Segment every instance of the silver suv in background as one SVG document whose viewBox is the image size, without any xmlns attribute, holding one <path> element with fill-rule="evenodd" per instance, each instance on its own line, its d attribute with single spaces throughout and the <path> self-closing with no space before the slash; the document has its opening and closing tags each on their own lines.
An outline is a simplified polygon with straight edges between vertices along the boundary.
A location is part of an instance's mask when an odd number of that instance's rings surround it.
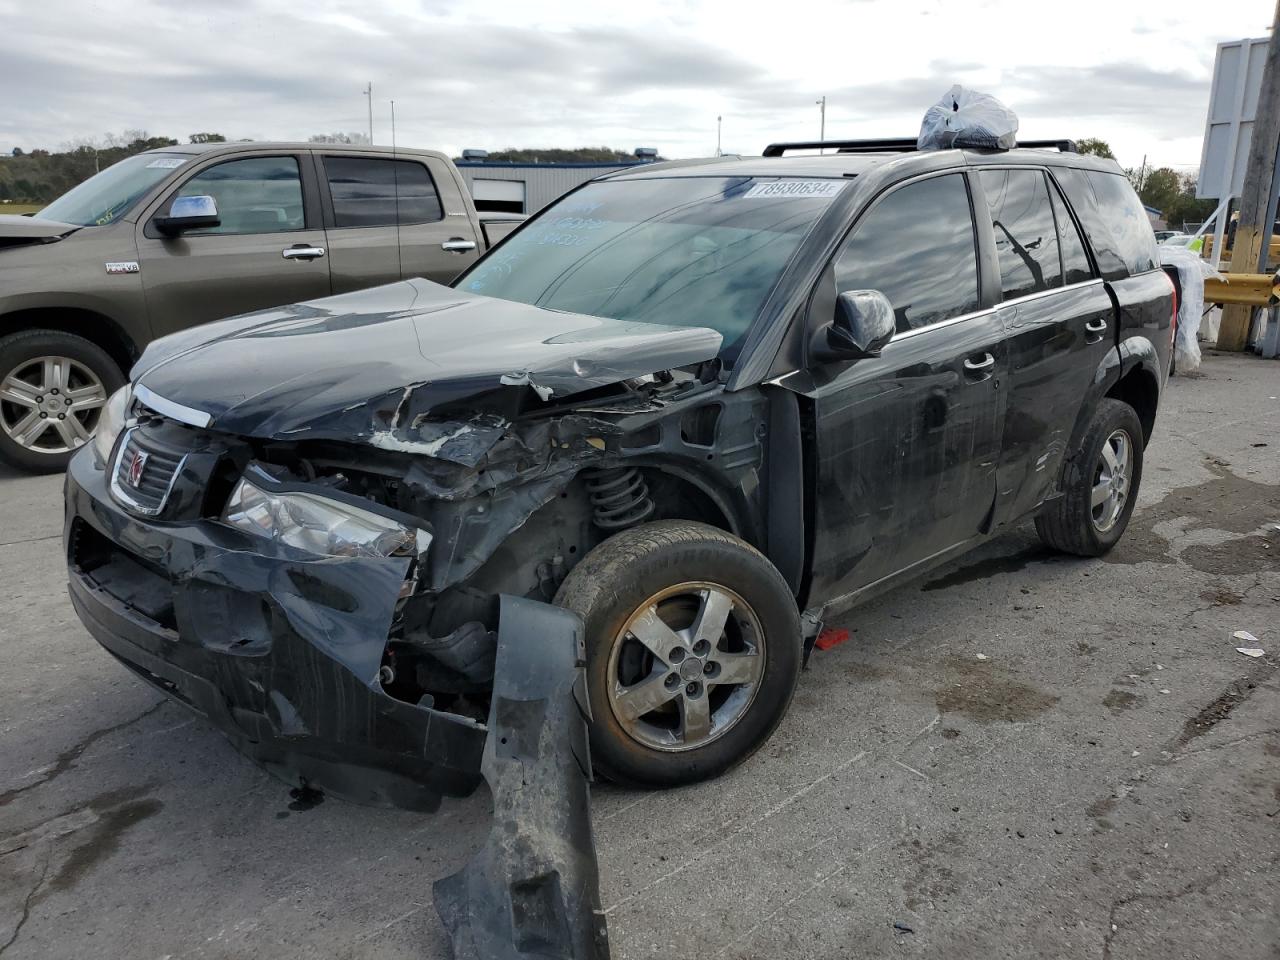
<svg viewBox="0 0 1280 960">
<path fill-rule="evenodd" d="M 519 215 L 477 212 L 460 174 L 446 155 L 433 151 L 329 144 L 223 143 L 168 147 L 127 158 L 76 187 L 32 217 L 0 216 L 0 459 L 32 471 L 57 471 L 92 434 L 106 398 L 124 383 L 124 375 L 150 340 L 188 327 L 234 315 L 418 277 L 447 283 L 522 219 Z"/>
</svg>

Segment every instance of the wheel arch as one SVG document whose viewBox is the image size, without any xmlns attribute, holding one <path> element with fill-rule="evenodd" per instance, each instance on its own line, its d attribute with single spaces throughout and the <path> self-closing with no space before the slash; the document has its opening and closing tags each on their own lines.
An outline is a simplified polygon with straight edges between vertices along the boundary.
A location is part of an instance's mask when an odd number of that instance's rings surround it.
<svg viewBox="0 0 1280 960">
<path fill-rule="evenodd" d="M 105 350 L 126 377 L 139 354 L 138 346 L 118 322 L 101 312 L 81 307 L 31 307 L 8 312 L 0 316 L 0 337 L 27 330 L 43 329 L 80 336 Z"/>
</svg>

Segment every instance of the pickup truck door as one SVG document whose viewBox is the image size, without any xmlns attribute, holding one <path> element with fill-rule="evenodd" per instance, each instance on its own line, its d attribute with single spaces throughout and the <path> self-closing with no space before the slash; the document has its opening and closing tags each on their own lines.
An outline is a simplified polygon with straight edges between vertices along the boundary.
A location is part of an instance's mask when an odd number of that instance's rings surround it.
<svg viewBox="0 0 1280 960">
<path fill-rule="evenodd" d="M 238 314 L 330 295 L 330 279 L 317 193 L 305 155 L 285 153 L 221 159 L 194 168 L 191 175 L 151 206 L 138 221 L 136 233 L 141 279 L 154 336 Z M 152 219 L 167 214 L 174 197 L 213 195 L 222 224 L 168 238 L 157 229 Z"/>
<path fill-rule="evenodd" d="M 446 168 L 447 179 L 431 172 L 429 157 L 368 155 L 351 152 L 316 152 L 317 174 L 323 185 L 321 193 L 330 252 L 330 266 L 335 294 L 419 276 L 442 283 L 448 282 L 475 259 L 480 246 L 473 223 L 457 184 Z"/>
<path fill-rule="evenodd" d="M 811 598 L 828 600 L 847 595 L 938 556 L 986 531 L 995 497 L 1006 366 L 1003 325 L 980 291 L 975 233 L 966 174 L 951 173 L 910 181 L 881 196 L 860 218 L 829 271 L 811 305 L 810 326 L 828 319 L 836 291 L 878 288 L 894 305 L 899 331 L 878 357 L 819 367 L 811 370 L 816 436 L 814 537 Z"/>
</svg>

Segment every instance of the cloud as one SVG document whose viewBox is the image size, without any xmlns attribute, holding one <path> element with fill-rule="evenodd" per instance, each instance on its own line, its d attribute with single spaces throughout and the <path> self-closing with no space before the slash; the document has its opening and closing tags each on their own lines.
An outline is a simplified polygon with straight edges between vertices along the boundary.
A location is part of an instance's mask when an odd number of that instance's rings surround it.
<svg viewBox="0 0 1280 960">
<path fill-rule="evenodd" d="M 517 145 L 654 145 L 670 156 L 703 155 L 715 147 L 716 116 L 724 116 L 725 144 L 756 151 L 769 141 L 817 136 L 819 96 L 828 96 L 827 129 L 831 136 L 897 136 L 914 133 L 925 108 L 959 80 L 1004 98 L 1037 135 L 1104 136 L 1124 155 L 1175 142 L 1185 154 L 1202 129 L 1212 44 L 1191 28 L 1203 14 L 1193 0 L 1169 0 L 1156 20 L 1099 0 L 1076 0 L 1080 15 L 1045 31 L 1013 0 L 988 0 L 980 10 L 954 15 L 933 0 L 861 0 L 849 3 L 792 0 L 785 12 L 762 16 L 730 0 L 650 0 L 646 3 L 490 0 L 483 5 L 435 0 L 390 0 L 364 6 L 329 0 L 291 6 L 268 0 L 224 0 L 204 6 L 165 0 L 133 0 L 127 5 L 50 0 L 0 0 L 0 31 L 6 38 L 0 81 L 0 148 L 47 146 L 128 128 L 183 138 L 196 129 L 263 139 L 299 139 L 321 131 L 365 129 L 365 83 L 374 82 L 375 141 L 388 140 L 388 99 L 395 97 L 399 141 L 447 149 Z M 1252 21 L 1223 16 L 1214 29 L 1246 32 Z"/>
</svg>

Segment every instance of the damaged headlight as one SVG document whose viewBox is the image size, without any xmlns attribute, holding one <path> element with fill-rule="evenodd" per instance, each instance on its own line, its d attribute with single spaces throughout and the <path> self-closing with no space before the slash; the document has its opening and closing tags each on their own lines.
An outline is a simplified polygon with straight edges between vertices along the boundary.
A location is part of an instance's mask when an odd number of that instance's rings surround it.
<svg viewBox="0 0 1280 960">
<path fill-rule="evenodd" d="M 230 496 L 222 518 L 229 526 L 312 554 L 324 556 L 367 557 L 419 556 L 426 551 L 431 541 L 429 532 L 334 499 L 297 491 L 268 491 L 242 478 Z"/>
<path fill-rule="evenodd" d="M 127 384 L 113 393 L 104 406 L 101 411 L 92 441 L 99 461 L 104 465 L 109 462 L 112 449 L 128 418 L 128 413 L 132 400 L 132 386 Z"/>
</svg>

